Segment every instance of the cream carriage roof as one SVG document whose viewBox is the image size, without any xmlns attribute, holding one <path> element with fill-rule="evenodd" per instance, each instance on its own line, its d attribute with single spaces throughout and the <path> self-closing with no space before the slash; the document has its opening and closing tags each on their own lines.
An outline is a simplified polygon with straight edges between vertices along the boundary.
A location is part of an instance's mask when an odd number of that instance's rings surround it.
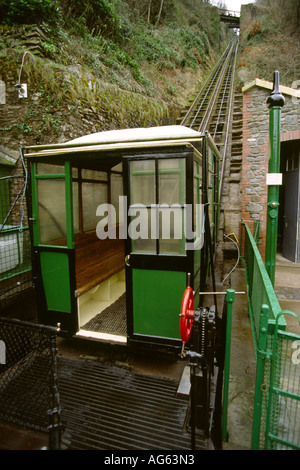
<svg viewBox="0 0 300 470">
<path fill-rule="evenodd" d="M 172 125 L 170 126 L 162 126 L 146 128 L 132 128 L 117 130 L 104 131 L 79 137 L 66 143 L 71 144 L 90 144 L 115 143 L 154 140 L 166 139 L 181 138 L 185 139 L 198 137 L 202 136 L 196 131 L 181 125 Z"/>
<path fill-rule="evenodd" d="M 25 147 L 26 157 L 35 157 L 58 156 L 63 154 L 82 153 L 93 152 L 108 150 L 119 150 L 133 148 L 169 145 L 188 145 L 193 142 L 202 140 L 203 135 L 196 131 L 187 127 L 178 125 L 172 125 L 170 126 L 161 126 L 146 128 L 131 128 L 119 130 L 104 131 L 87 135 L 62 143 L 32 146 Z"/>
</svg>

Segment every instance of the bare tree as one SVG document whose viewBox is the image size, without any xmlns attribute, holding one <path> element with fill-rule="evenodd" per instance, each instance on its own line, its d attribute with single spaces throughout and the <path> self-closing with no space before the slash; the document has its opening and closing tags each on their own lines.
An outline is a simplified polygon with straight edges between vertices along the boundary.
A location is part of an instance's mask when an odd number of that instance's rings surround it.
<svg viewBox="0 0 300 470">
<path fill-rule="evenodd" d="M 149 0 L 148 11 L 148 16 L 147 20 L 149 24 L 150 23 L 150 19 L 151 9 L 152 0 Z"/>
<path fill-rule="evenodd" d="M 158 26 L 160 19 L 162 11 L 163 5 L 164 0 L 161 0 L 160 7 L 157 20 L 156 22 L 156 26 Z"/>
</svg>

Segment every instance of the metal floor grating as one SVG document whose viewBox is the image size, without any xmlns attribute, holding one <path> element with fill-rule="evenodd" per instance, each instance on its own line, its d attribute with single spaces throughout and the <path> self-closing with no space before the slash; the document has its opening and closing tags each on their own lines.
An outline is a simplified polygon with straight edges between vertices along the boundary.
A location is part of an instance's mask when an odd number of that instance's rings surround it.
<svg viewBox="0 0 300 470">
<path fill-rule="evenodd" d="M 59 383 L 62 412 L 61 414 L 63 430 L 62 443 L 64 448 L 79 450 L 89 449 L 100 450 L 190 450 L 190 432 L 183 431 L 188 407 L 188 401 L 176 397 L 178 383 L 174 380 L 142 374 L 120 367 L 105 364 L 97 360 L 79 359 L 75 360 L 59 357 Z M 198 440 L 196 449 L 208 449 L 207 441 Z"/>
</svg>

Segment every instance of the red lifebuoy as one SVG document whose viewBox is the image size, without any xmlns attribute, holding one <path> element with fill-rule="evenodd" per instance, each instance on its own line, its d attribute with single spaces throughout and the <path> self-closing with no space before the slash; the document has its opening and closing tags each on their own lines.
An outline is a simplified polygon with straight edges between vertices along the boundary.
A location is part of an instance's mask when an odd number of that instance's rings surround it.
<svg viewBox="0 0 300 470">
<path fill-rule="evenodd" d="M 191 335 L 192 327 L 194 316 L 194 295 L 192 287 L 187 287 L 184 293 L 182 302 L 180 320 L 180 331 L 182 342 L 185 343 L 188 341 Z"/>
</svg>

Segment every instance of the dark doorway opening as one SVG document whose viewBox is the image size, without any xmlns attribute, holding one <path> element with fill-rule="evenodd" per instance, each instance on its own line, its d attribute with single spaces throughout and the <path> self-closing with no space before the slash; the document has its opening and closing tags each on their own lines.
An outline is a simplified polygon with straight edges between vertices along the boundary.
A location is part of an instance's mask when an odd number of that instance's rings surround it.
<svg viewBox="0 0 300 470">
<path fill-rule="evenodd" d="M 278 235 L 278 248 L 284 258 L 296 263 L 300 263 L 300 231 L 299 227 L 300 219 L 300 167 L 300 140 L 293 140 L 281 143 L 281 166 L 280 170 L 283 175 L 283 183 L 280 189 L 279 199 L 280 201 L 279 212 Z"/>
</svg>

